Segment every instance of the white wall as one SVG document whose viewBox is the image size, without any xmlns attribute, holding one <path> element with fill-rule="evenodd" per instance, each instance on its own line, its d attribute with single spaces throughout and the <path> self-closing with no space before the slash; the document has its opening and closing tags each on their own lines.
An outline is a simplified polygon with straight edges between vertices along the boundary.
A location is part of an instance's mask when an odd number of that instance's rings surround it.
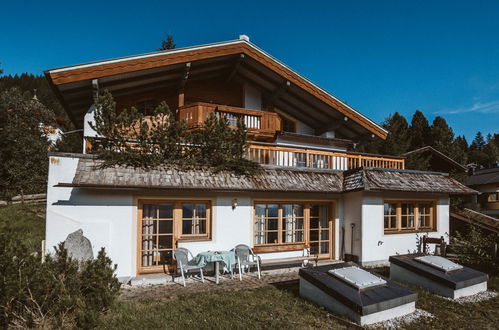
<svg viewBox="0 0 499 330">
<path fill-rule="evenodd" d="M 165 193 L 141 191 L 137 192 L 106 190 L 93 190 L 73 188 L 55 187 L 58 183 L 71 183 L 77 168 L 78 158 L 51 156 L 50 160 L 47 199 L 46 232 L 46 244 L 48 252 L 54 252 L 53 247 L 65 240 L 69 234 L 79 229 L 83 229 L 83 233 L 91 242 L 95 257 L 102 246 L 105 248 L 108 255 L 118 266 L 116 273 L 120 277 L 135 276 L 137 267 L 137 200 L 149 198 L 154 199 L 162 198 L 169 199 L 191 199 L 195 197 L 204 200 L 210 199 L 212 203 L 212 239 L 208 241 L 187 242 L 179 241 L 179 246 L 189 248 L 194 255 L 200 252 L 210 250 L 229 250 L 238 244 L 246 244 L 253 247 L 253 208 L 254 198 L 261 200 L 275 199 L 280 197 L 273 194 L 271 198 L 261 196 L 257 198 L 242 194 L 219 194 L 215 196 L 206 192 L 176 192 Z M 262 259 L 277 259 L 290 257 L 303 256 L 303 250 L 286 252 L 261 254 Z M 237 197 L 237 207 L 233 210 L 231 201 Z M 296 200 L 299 196 L 285 198 L 289 200 Z M 337 246 L 339 241 L 335 240 Z"/>
<path fill-rule="evenodd" d="M 243 86 L 243 96 L 244 108 L 256 110 L 262 110 L 262 102 L 261 93 L 259 89 L 252 85 L 247 83 L 246 82 Z"/>
<path fill-rule="evenodd" d="M 383 211 L 384 199 L 409 199 L 436 200 L 437 230 L 427 234 L 431 237 L 439 237 L 444 236 L 448 241 L 449 223 L 449 201 L 448 196 L 436 195 L 407 194 L 403 195 L 399 194 L 373 194 L 363 193 L 362 206 L 362 219 L 361 242 L 361 260 L 363 265 L 373 265 L 386 264 L 389 256 L 397 254 L 404 254 L 416 252 L 418 247 L 418 236 L 420 237 L 427 233 L 388 234 L 384 234 L 384 215 Z"/>
<path fill-rule="evenodd" d="M 77 158 L 51 156 L 50 160 L 47 199 L 46 230 L 46 244 L 48 252 L 53 252 L 53 247 L 66 239 L 67 235 L 79 229 L 83 229 L 83 235 L 91 241 L 95 257 L 103 246 L 114 263 L 118 264 L 117 276 L 126 276 L 134 271 L 132 264 L 135 258 L 136 214 L 132 196 L 122 193 L 98 192 L 90 193 L 75 188 L 53 187 L 59 183 L 71 183 L 75 173 L 78 160 Z"/>
<path fill-rule="evenodd" d="M 341 226 L 345 229 L 345 236 L 344 253 L 356 255 L 361 259 L 362 255 L 361 247 L 362 247 L 361 237 L 362 223 L 362 198 L 363 200 L 362 192 L 354 192 L 343 195 L 344 221 Z M 353 252 L 352 249 L 352 231 L 353 229 Z M 352 228 L 352 224 L 356 226 Z M 341 235 L 341 227 L 339 234 Z"/>
</svg>

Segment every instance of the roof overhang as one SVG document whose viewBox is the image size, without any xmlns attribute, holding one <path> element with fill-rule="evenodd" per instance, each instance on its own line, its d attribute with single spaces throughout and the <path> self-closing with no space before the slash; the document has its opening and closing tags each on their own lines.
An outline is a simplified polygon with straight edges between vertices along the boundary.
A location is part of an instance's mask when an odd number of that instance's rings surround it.
<svg viewBox="0 0 499 330">
<path fill-rule="evenodd" d="M 285 96 L 274 101 L 277 106 L 290 115 L 314 128 L 321 130 L 325 126 L 341 121 L 345 123 L 337 129 L 347 138 L 353 138 L 361 136 L 377 136 L 383 139 L 387 137 L 387 131 L 382 127 L 333 95 L 245 39 L 224 42 L 156 52 L 46 70 L 45 74 L 56 94 L 77 127 L 82 127 L 83 117 L 92 103 L 92 80 L 98 79 L 100 89 L 107 89 L 115 95 L 139 92 L 145 90 L 178 85 L 184 71 L 186 63 L 191 63 L 189 79 L 200 80 L 219 75 L 230 75 L 236 65 L 235 80 L 247 81 L 260 87 L 264 95 L 271 96 L 283 86 L 287 86 Z M 240 61 L 243 54 L 245 61 Z"/>
</svg>

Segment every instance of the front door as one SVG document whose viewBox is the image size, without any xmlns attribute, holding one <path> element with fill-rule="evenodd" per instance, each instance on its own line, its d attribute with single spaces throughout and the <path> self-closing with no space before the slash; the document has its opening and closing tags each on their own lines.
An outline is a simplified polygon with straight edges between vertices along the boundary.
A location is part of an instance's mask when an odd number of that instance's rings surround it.
<svg viewBox="0 0 499 330">
<path fill-rule="evenodd" d="M 139 205 L 139 228 L 140 232 L 139 267 L 139 272 L 156 271 L 162 269 L 163 265 L 170 265 L 172 262 L 172 256 L 173 250 L 176 245 L 174 231 L 174 203 L 165 202 L 163 203 L 149 203 L 145 202 Z"/>
<path fill-rule="evenodd" d="M 313 255 L 317 255 L 321 258 L 331 258 L 332 254 L 332 221 L 332 212 L 330 204 L 311 204 L 309 211 L 309 237 L 310 253 Z"/>
</svg>

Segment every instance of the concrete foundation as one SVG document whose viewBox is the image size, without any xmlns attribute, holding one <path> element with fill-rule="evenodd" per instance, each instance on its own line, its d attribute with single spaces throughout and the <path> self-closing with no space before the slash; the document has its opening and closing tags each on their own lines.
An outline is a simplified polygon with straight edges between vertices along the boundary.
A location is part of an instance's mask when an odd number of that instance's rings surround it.
<svg viewBox="0 0 499 330">
<path fill-rule="evenodd" d="M 449 287 L 420 275 L 395 264 L 391 262 L 390 269 L 390 279 L 400 282 L 410 284 L 416 286 L 425 288 L 432 292 L 445 297 L 455 299 L 476 294 L 487 290 L 487 281 L 465 287 L 458 289 L 453 289 Z"/>
<path fill-rule="evenodd" d="M 384 321 L 411 313 L 415 311 L 415 302 L 405 304 L 392 308 L 366 315 L 362 315 L 346 306 L 339 301 L 332 297 L 303 278 L 300 278 L 300 287 L 299 291 L 301 296 L 311 301 L 320 306 L 324 307 L 330 311 L 347 317 L 360 325 L 366 325 Z"/>
</svg>

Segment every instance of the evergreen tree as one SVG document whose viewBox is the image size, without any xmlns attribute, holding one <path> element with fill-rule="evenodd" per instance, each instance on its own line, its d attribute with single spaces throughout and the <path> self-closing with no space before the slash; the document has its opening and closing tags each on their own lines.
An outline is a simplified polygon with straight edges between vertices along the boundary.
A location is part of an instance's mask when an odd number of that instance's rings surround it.
<svg viewBox="0 0 499 330">
<path fill-rule="evenodd" d="M 430 134 L 431 130 L 430 129 L 429 122 L 421 111 L 417 110 L 412 117 L 410 130 L 411 142 L 410 149 L 413 150 L 426 146 L 430 144 Z"/>
<path fill-rule="evenodd" d="M 404 116 L 400 115 L 397 111 L 396 113 L 392 115 L 387 118 L 387 120 L 383 123 L 383 127 L 389 131 L 388 136 L 380 148 L 380 152 L 387 155 L 400 155 L 408 151 L 411 142 L 410 138 L 409 127 L 407 121 Z"/>
<path fill-rule="evenodd" d="M 482 167 L 486 166 L 486 165 L 488 161 L 488 157 L 486 153 L 485 154 L 485 149 L 486 143 L 481 132 L 479 131 L 476 135 L 474 140 L 472 142 L 469 149 L 469 158 L 470 162 L 476 163 L 478 165 Z"/>
<path fill-rule="evenodd" d="M 466 139 L 464 135 L 462 136 L 457 136 L 453 142 L 452 145 L 452 154 L 450 155 L 449 156 L 460 164 L 465 165 L 468 163 L 468 144 Z"/>
<path fill-rule="evenodd" d="M 160 50 L 166 50 L 175 49 L 176 45 L 174 42 L 174 39 L 172 35 L 171 34 L 167 34 L 166 37 L 166 39 L 162 40 L 161 44 L 161 48 L 157 49 Z"/>
<path fill-rule="evenodd" d="M 46 186 L 48 163 L 47 152 L 50 144 L 42 130 L 43 124 L 52 124 L 54 114 L 39 102 L 24 94 L 18 87 L 0 92 L 0 194 L 9 197 L 19 194 L 38 193 L 45 192 Z"/>
<path fill-rule="evenodd" d="M 452 151 L 452 143 L 454 139 L 454 134 L 452 129 L 448 125 L 444 118 L 437 116 L 434 120 L 431 129 L 431 142 L 433 147 L 446 155 L 451 155 Z"/>
<path fill-rule="evenodd" d="M 489 133 L 487 135 L 486 142 L 487 142 L 485 146 L 484 147 L 484 152 L 487 156 L 487 159 L 485 164 L 484 165 L 488 168 L 493 167 L 497 166 L 496 165 L 499 161 L 499 149 L 497 145 L 493 136 Z"/>
</svg>

